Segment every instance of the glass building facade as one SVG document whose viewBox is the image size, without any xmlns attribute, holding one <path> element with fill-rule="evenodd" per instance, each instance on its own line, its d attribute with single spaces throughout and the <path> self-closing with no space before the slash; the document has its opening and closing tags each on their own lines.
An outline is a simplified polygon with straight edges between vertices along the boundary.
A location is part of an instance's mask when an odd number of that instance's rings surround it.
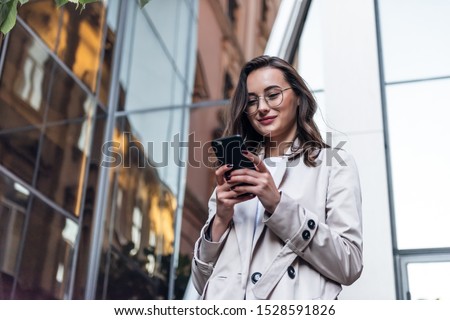
<svg viewBox="0 0 450 320">
<path fill-rule="evenodd" d="M 447 125 L 450 114 L 448 103 L 450 96 L 450 42 L 447 35 L 450 30 L 450 21 L 446 18 L 450 13 L 450 2 L 443 0 L 422 1 L 418 0 L 409 1 L 403 0 L 394 1 L 376 0 L 378 24 L 381 83 L 384 106 L 384 123 L 388 140 L 389 170 L 391 201 L 391 212 L 394 229 L 394 256 L 396 260 L 397 296 L 403 299 L 448 299 L 450 295 L 450 238 L 447 230 L 450 223 L 450 215 L 446 200 L 449 193 L 448 182 L 450 178 L 450 152 L 445 145 L 450 136 Z M 432 232 L 423 233 L 425 221 L 433 222 Z"/>
<path fill-rule="evenodd" d="M 185 140 L 194 78 L 198 3 L 194 0 L 172 1 L 152 1 L 142 9 L 133 1 L 106 1 L 89 4 L 81 12 L 70 4 L 58 9 L 53 0 L 35 0 L 20 7 L 17 24 L 1 43 L 0 82 L 0 299 L 156 299 L 181 298 L 186 284 L 186 270 L 178 262 L 179 232 L 181 217 L 182 192 L 186 167 L 181 165 L 188 153 L 176 144 Z"/>
<path fill-rule="evenodd" d="M 353 287 L 355 291 L 351 297 L 361 294 L 367 299 L 384 298 L 391 285 L 387 275 L 392 272 L 395 285 L 393 297 L 399 299 L 448 299 L 450 295 L 450 239 L 447 232 L 450 216 L 447 204 L 450 155 L 445 143 L 450 136 L 448 132 L 450 75 L 450 42 L 447 36 L 450 30 L 450 2 L 443 0 L 374 0 L 333 2 L 324 0 L 312 0 L 301 39 L 298 59 L 300 72 L 314 91 L 320 107 L 316 119 L 322 132 L 331 131 L 336 139 L 349 142 L 344 146 L 356 155 L 362 179 L 365 265 L 362 277 Z M 389 212 L 390 228 L 385 228 L 386 223 L 380 224 L 385 212 Z M 392 268 L 387 266 L 386 252 L 392 256 Z M 387 191 L 387 208 L 383 207 L 385 187 Z M 385 292 L 378 296 L 376 287 L 381 287 Z M 377 261 L 385 266 L 376 267 Z M 348 15 L 349 7 L 353 13 Z M 370 52 L 363 48 L 371 48 Z"/>
</svg>

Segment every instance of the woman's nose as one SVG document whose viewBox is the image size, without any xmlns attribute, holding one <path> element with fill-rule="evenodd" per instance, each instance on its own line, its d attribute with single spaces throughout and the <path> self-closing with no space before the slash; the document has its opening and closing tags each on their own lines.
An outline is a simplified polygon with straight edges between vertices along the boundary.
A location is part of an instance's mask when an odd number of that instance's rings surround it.
<svg viewBox="0 0 450 320">
<path fill-rule="evenodd" d="M 258 111 L 262 112 L 266 112 L 270 110 L 270 107 L 267 102 L 266 99 L 260 99 L 259 104 Z"/>
</svg>

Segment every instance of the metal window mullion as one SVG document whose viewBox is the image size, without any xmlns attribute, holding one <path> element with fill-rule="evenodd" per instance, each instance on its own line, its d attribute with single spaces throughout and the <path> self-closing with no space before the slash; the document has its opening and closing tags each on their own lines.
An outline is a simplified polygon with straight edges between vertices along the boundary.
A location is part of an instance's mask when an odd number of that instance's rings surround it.
<svg viewBox="0 0 450 320">
<path fill-rule="evenodd" d="M 3 39 L 1 56 L 0 57 L 0 76 L 3 76 L 3 70 L 4 64 L 6 57 L 6 53 L 8 49 L 8 46 L 10 37 L 10 33 L 8 33 Z"/>
<path fill-rule="evenodd" d="M 85 299 L 95 299 L 102 246 L 102 242 L 104 231 L 104 221 L 107 205 L 110 168 L 100 165 L 100 170 L 97 194 L 94 211 L 93 223 L 91 233 L 91 242 L 89 251 L 88 268 L 86 283 Z M 108 101 L 108 111 L 106 125 L 104 133 L 103 141 L 108 141 L 112 140 L 115 123 L 115 112 L 117 107 L 120 89 L 120 78 L 121 55 L 123 48 L 124 36 L 126 23 L 128 3 L 127 1 L 121 1 L 119 11 L 119 18 L 117 30 L 117 40 L 113 58 L 113 69 Z"/>
<path fill-rule="evenodd" d="M 382 46 L 380 13 L 378 0 L 374 0 L 375 25 L 376 29 L 376 39 L 377 43 L 379 68 L 381 105 L 382 109 L 383 131 L 385 150 L 385 159 L 387 183 L 389 207 L 390 215 L 392 244 L 393 248 L 395 277 L 396 279 L 396 295 L 397 299 L 403 298 L 403 285 L 400 261 L 397 254 L 398 248 L 396 226 L 394 197 L 392 171 L 390 148 L 389 130 L 386 93 L 386 85 L 384 71 L 383 50 Z"/>
<path fill-rule="evenodd" d="M 184 205 L 184 193 L 186 181 L 185 176 L 187 168 L 181 165 L 178 167 L 177 196 L 177 205 L 174 226 L 174 233 L 175 237 L 174 242 L 174 248 L 170 263 L 169 286 L 168 299 L 175 299 L 175 290 L 176 270 L 178 266 L 181 236 L 182 214 Z M 190 109 L 187 105 L 188 94 L 189 90 L 187 82 L 189 79 L 190 60 L 192 52 L 196 52 L 190 47 L 186 52 L 185 68 L 183 98 L 182 118 L 180 133 L 180 141 L 187 141 L 186 137 L 188 128 L 186 128 Z M 187 43 L 191 43 L 193 35 L 192 32 L 193 26 L 196 21 L 191 17 L 189 25 L 188 38 Z M 180 158 L 183 159 L 187 151 L 186 148 L 180 148 Z"/>
</svg>

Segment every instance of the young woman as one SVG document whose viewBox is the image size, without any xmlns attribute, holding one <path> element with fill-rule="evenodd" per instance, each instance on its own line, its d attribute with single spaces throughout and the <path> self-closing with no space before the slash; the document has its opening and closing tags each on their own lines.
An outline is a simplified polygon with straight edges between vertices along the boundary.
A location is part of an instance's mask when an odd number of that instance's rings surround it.
<svg viewBox="0 0 450 320">
<path fill-rule="evenodd" d="M 209 202 L 209 217 L 195 246 L 192 267 L 192 279 L 194 286 L 203 299 L 337 299 L 343 285 L 349 285 L 358 279 L 362 271 L 362 240 L 361 197 L 358 173 L 353 159 L 346 151 L 332 149 L 324 143 L 313 118 L 318 106 L 303 80 L 291 65 L 278 57 L 260 56 L 250 61 L 243 67 L 233 99 L 225 135 L 240 134 L 247 142 L 247 148 L 254 152 L 243 152 L 254 163 L 256 170 L 234 168 L 224 165 L 215 170 L 217 186 Z"/>
</svg>

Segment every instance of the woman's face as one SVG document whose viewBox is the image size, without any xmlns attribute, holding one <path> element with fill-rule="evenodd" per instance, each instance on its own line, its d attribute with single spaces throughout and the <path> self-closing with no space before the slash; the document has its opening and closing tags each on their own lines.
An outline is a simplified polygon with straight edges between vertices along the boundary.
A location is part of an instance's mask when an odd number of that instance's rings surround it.
<svg viewBox="0 0 450 320">
<path fill-rule="evenodd" d="M 296 111 L 299 104 L 299 99 L 286 80 L 284 79 L 282 71 L 275 68 L 265 67 L 253 71 L 248 75 L 247 80 L 248 100 L 255 110 L 255 104 L 260 104 L 254 113 L 250 112 L 246 115 L 253 127 L 258 133 L 274 142 L 280 143 L 283 142 L 290 142 L 294 140 L 297 132 Z M 277 107 L 270 107 L 264 97 L 265 95 L 271 104 L 277 104 L 278 102 L 273 103 L 269 100 L 278 101 L 276 97 L 272 98 L 271 94 L 287 88 L 291 88 L 286 90 L 282 91 L 282 101 Z"/>
</svg>

